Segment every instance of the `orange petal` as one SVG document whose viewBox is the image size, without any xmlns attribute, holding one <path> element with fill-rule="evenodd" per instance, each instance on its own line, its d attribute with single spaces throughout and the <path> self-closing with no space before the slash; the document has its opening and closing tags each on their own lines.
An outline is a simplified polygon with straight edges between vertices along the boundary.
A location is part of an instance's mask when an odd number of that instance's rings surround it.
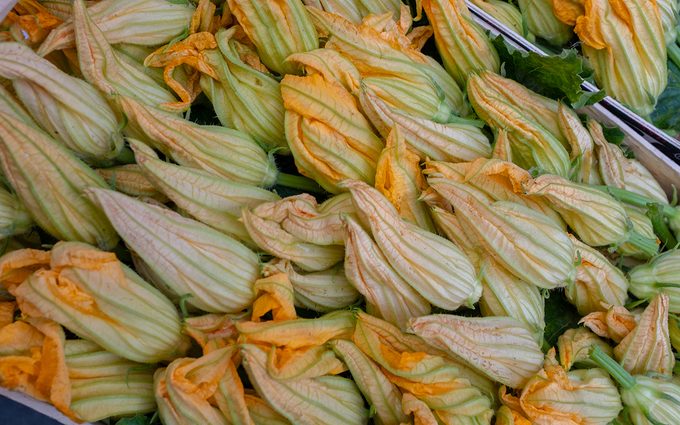
<svg viewBox="0 0 680 425">
<path fill-rule="evenodd" d="M 35 271 L 49 266 L 50 262 L 50 253 L 46 251 L 30 249 L 21 249 L 8 253 L 0 258 L 0 285 L 11 291 L 20 284 Z"/>
</svg>

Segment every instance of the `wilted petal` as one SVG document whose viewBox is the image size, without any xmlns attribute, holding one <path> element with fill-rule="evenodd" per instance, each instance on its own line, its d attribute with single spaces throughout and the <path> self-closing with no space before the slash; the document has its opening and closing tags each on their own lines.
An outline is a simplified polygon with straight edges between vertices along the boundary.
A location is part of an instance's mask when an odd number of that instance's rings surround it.
<svg viewBox="0 0 680 425">
<path fill-rule="evenodd" d="M 637 375 L 643 375 L 651 372 L 662 375 L 671 376 L 675 360 L 670 341 L 668 322 L 668 296 L 660 294 L 655 296 L 640 317 L 636 327 L 614 348 L 614 356 L 629 373 Z"/>
<path fill-rule="evenodd" d="M 580 328 L 573 329 L 569 329 L 559 336 L 557 343 L 560 364 L 567 372 L 573 367 L 581 368 L 597 366 L 589 357 L 591 349 L 595 346 L 599 346 L 603 351 L 609 354 L 613 353 L 612 348 L 604 341 L 591 331 L 585 328 Z"/>
<path fill-rule="evenodd" d="M 258 279 L 253 286 L 253 290 L 256 294 L 256 298 L 252 306 L 252 321 L 259 322 L 264 315 L 270 312 L 274 321 L 295 319 L 297 316 L 294 305 L 294 299 L 293 288 L 290 281 L 285 273 L 278 273 L 264 278 Z"/>
<path fill-rule="evenodd" d="M 583 324 L 600 337 L 611 339 L 616 342 L 619 342 L 635 328 L 639 319 L 637 315 L 628 311 L 624 306 L 614 306 L 608 308 L 606 312 L 597 312 L 591 313 L 582 318 L 579 324 Z"/>
</svg>

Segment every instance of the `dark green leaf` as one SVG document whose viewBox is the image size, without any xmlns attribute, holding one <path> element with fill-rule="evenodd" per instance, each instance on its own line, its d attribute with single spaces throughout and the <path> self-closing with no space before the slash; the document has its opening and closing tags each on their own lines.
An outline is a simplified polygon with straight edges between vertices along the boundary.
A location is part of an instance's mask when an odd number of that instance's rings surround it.
<svg viewBox="0 0 680 425">
<path fill-rule="evenodd" d="M 578 327 L 578 322 L 581 318 L 575 308 L 570 304 L 562 290 L 554 290 L 549 292 L 549 296 L 545 301 L 545 321 L 546 325 L 545 329 L 544 338 L 548 345 L 551 347 L 555 345 L 559 336 L 569 329 Z"/>
<path fill-rule="evenodd" d="M 656 108 L 651 115 L 651 120 L 657 127 L 668 130 L 674 134 L 680 133 L 680 68 L 675 64 L 669 61 L 668 66 L 669 75 L 667 87 L 658 100 Z"/>
<path fill-rule="evenodd" d="M 133 417 L 123 418 L 117 421 L 114 425 L 147 425 L 151 424 L 151 418 L 143 415 L 137 415 Z"/>
<path fill-rule="evenodd" d="M 558 55 L 544 56 L 531 52 L 522 52 L 507 44 L 502 36 L 496 36 L 492 41 L 502 61 L 504 72 L 507 77 L 519 82 L 530 89 L 547 97 L 568 102 L 572 107 L 577 108 L 595 103 L 602 99 L 606 94 L 602 91 L 592 93 L 584 91 L 581 87 L 582 83 L 592 76 L 592 71 L 574 49 L 564 50 Z"/>
</svg>

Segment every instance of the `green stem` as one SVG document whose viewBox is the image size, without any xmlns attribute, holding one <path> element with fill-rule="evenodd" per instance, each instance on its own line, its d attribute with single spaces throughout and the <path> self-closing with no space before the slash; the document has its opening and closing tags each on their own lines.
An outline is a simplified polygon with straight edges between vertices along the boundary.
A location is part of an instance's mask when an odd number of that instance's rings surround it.
<svg viewBox="0 0 680 425">
<path fill-rule="evenodd" d="M 626 242 L 631 244 L 640 250 L 650 258 L 654 256 L 658 253 L 659 247 L 655 238 L 653 239 L 645 236 L 635 231 L 631 231 L 628 239 Z"/>
<path fill-rule="evenodd" d="M 671 217 L 678 213 L 675 208 L 669 205 L 660 204 L 655 200 L 643 196 L 627 190 L 604 185 L 600 186 L 594 185 L 593 187 L 609 194 L 621 202 L 634 206 L 642 208 L 646 208 L 651 204 L 659 204 L 660 208 L 662 214 L 667 217 Z"/>
<path fill-rule="evenodd" d="M 680 68 L 680 46 L 676 43 L 671 43 L 667 48 L 668 57 L 674 64 Z"/>
<path fill-rule="evenodd" d="M 590 358 L 597 364 L 611 375 L 619 384 L 624 389 L 629 389 L 636 385 L 636 379 L 629 373 L 618 363 L 613 359 L 602 351 L 600 347 L 596 345 L 593 348 L 590 353 Z"/>
<path fill-rule="evenodd" d="M 674 236 L 670 230 L 666 222 L 662 213 L 662 205 L 658 204 L 650 204 L 646 214 L 651 220 L 655 233 L 666 248 L 672 248 L 676 246 L 677 242 Z"/>
<path fill-rule="evenodd" d="M 326 192 L 314 181 L 308 178 L 302 176 L 298 176 L 280 172 L 278 175 L 276 184 L 285 187 L 299 190 L 310 193 L 322 194 Z"/>
</svg>

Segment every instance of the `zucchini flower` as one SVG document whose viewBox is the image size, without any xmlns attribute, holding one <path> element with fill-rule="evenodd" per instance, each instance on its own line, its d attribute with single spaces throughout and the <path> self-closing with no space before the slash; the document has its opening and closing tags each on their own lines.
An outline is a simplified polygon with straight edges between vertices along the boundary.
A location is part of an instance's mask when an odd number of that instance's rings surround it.
<svg viewBox="0 0 680 425">
<path fill-rule="evenodd" d="M 14 118 L 22 121 L 29 125 L 37 126 L 31 117 L 22 105 L 10 91 L 0 84 L 0 113 L 10 115 Z"/>
<path fill-rule="evenodd" d="M 36 271 L 12 291 L 23 313 L 33 317 L 45 317 L 61 324 L 77 335 L 99 345 L 109 352 L 131 360 L 143 363 L 153 363 L 174 358 L 186 349 L 186 338 L 182 335 L 179 317 L 172 303 L 157 290 L 143 280 L 133 271 L 117 260 L 114 254 L 101 251 L 86 244 L 74 242 L 58 242 L 52 250 L 49 266 Z"/>
<path fill-rule="evenodd" d="M 14 189 L 19 200 L 25 207 L 32 219 L 43 229 L 58 239 L 81 241 L 98 245 L 104 249 L 114 248 L 118 241 L 118 236 L 105 217 L 97 209 L 94 204 L 83 196 L 83 190 L 89 187 L 108 187 L 103 179 L 47 134 L 8 115 L 0 113 L 0 164 L 4 175 Z"/>
<path fill-rule="evenodd" d="M 637 160 L 633 159 L 626 159 L 623 164 L 624 184 L 625 190 L 645 197 L 656 202 L 664 204 L 668 204 L 668 197 L 658 182 L 653 176 L 648 169 Z"/>
<path fill-rule="evenodd" d="M 61 24 L 62 19 L 55 15 L 41 2 L 34 0 L 21 0 L 4 3 L 0 10 L 0 17 L 2 17 L 0 24 L 1 29 L 0 36 L 6 41 L 21 40 L 21 42 L 33 47 L 44 39 L 49 33 L 53 29 Z"/>
<path fill-rule="evenodd" d="M 162 202 L 167 201 L 167 197 L 157 189 L 147 177 L 143 168 L 136 164 L 124 164 L 126 165 L 97 169 L 96 171 L 108 184 L 112 188 L 118 191 L 134 197 L 150 198 Z"/>
<path fill-rule="evenodd" d="M 385 34 L 369 23 L 355 25 L 340 16 L 327 13 L 315 8 L 308 8 L 320 35 L 328 37 L 325 48 L 336 50 L 349 59 L 357 68 L 363 80 L 363 84 L 373 91 L 391 107 L 413 117 L 426 119 L 438 123 L 456 122 L 458 116 L 469 116 L 469 110 L 461 90 L 440 64 L 412 47 L 398 42 L 393 35 Z"/>
<path fill-rule="evenodd" d="M 246 320 L 248 312 L 233 315 L 209 314 L 185 318 L 184 323 L 183 332 L 192 338 L 201 347 L 203 354 L 207 354 L 213 351 L 235 344 L 237 340 L 238 334 L 235 323 L 242 320 Z"/>
<path fill-rule="evenodd" d="M 576 276 L 575 281 L 567 285 L 565 292 L 567 298 L 577 309 L 580 315 L 584 316 L 589 313 L 596 311 L 605 311 L 604 305 L 624 305 L 627 300 L 628 281 L 621 270 L 610 263 L 604 255 L 570 235 L 575 248 Z"/>
<path fill-rule="evenodd" d="M 323 271 L 308 273 L 299 273 L 290 262 L 286 262 L 285 268 L 295 292 L 295 304 L 300 307 L 324 313 L 348 307 L 356 302 L 360 295 L 345 276 L 344 267 L 342 264 Z"/>
<path fill-rule="evenodd" d="M 669 311 L 676 314 L 680 312 L 680 266 L 680 250 L 672 249 L 653 258 L 646 264 L 640 265 L 632 269 L 628 275 L 630 283 L 630 292 L 640 299 L 648 299 L 659 293 L 666 294 L 669 298 Z"/>
<path fill-rule="evenodd" d="M 471 3 L 478 7 L 518 34 L 519 34 L 533 42 L 533 35 L 528 30 L 527 26 L 524 22 L 524 19 L 519 9 L 514 4 L 505 2 L 500 0 L 472 0 Z"/>
<path fill-rule="evenodd" d="M 225 127 L 234 128 L 249 134 L 261 145 L 271 148 L 287 148 L 284 126 L 284 108 L 278 81 L 264 69 L 254 68 L 251 58 L 256 55 L 253 48 L 249 46 L 241 28 L 237 26 L 224 30 L 218 31 L 215 37 L 220 51 L 205 51 L 206 62 L 212 67 L 217 79 L 205 74 L 200 79 L 201 88 L 214 106 L 217 117 Z"/>
<path fill-rule="evenodd" d="M 463 229 L 461 222 L 456 215 L 438 205 L 432 204 L 433 201 L 428 201 L 432 208 L 431 213 L 436 226 L 439 232 L 445 236 L 462 250 L 476 268 L 480 268 L 482 261 L 482 250 L 478 243 Z M 479 273 L 483 288 L 484 286 L 483 273 Z M 438 195 L 433 191 L 427 194 L 429 196 Z"/>
<path fill-rule="evenodd" d="M 355 24 L 360 24 L 364 18 L 370 15 L 379 15 L 387 12 L 391 12 L 394 18 L 398 17 L 402 4 L 400 0 L 306 0 L 302 2 L 309 7 L 313 7 L 342 17 Z"/>
<path fill-rule="evenodd" d="M 299 71 L 293 64 L 285 61 L 291 54 L 309 51 L 318 48 L 318 37 L 311 19 L 301 0 L 266 1 L 242 0 L 227 0 L 227 4 L 231 12 L 237 19 L 247 35 L 253 42 L 262 61 L 268 68 L 281 75 L 295 73 Z"/>
<path fill-rule="evenodd" d="M 357 221 L 350 217 L 346 217 L 345 250 L 345 273 L 348 279 L 353 285 L 364 297 L 374 316 L 381 318 L 402 328 L 410 318 L 430 314 L 430 303 L 426 300 L 404 279 L 391 267 L 387 259 L 371 237 Z"/>
<path fill-rule="evenodd" d="M 160 190 L 181 209 L 198 220 L 226 234 L 246 243 L 253 244 L 240 218 L 242 207 L 253 207 L 265 202 L 272 202 L 281 198 L 272 192 L 259 187 L 237 182 L 203 170 L 172 164 L 159 159 L 151 148 L 130 138 L 129 142 L 135 152 L 137 163 L 152 185 Z"/>
<path fill-rule="evenodd" d="M 353 379 L 366 399 L 376 412 L 377 420 L 386 425 L 396 425 L 407 422 L 407 418 L 401 408 L 401 401 L 402 395 L 398 388 L 394 385 L 380 368 L 352 342 L 345 340 L 334 340 L 329 343 L 335 353 L 348 367 Z"/>
<path fill-rule="evenodd" d="M 26 233 L 33 225 L 33 221 L 26 209 L 16 196 L 5 189 L 4 187 L 0 186 L 0 240 L 16 235 Z"/>
<path fill-rule="evenodd" d="M 268 253 L 277 257 L 289 260 L 305 271 L 320 271 L 330 268 L 341 261 L 345 252 L 341 245 L 320 245 L 308 242 L 288 232 L 276 221 L 258 216 L 254 211 L 243 209 L 241 218 L 251 238 L 259 248 Z"/>
<path fill-rule="evenodd" d="M 680 386 L 670 379 L 640 375 L 633 376 L 613 359 L 595 347 L 591 353 L 591 358 L 610 374 L 616 380 L 620 387 L 621 400 L 629 415 L 635 425 L 643 425 L 652 423 L 671 424 L 675 422 L 680 414 Z"/>
<path fill-rule="evenodd" d="M 186 303 L 207 312 L 238 312 L 251 304 L 254 298 L 252 286 L 259 274 L 259 261 L 257 255 L 239 242 L 199 222 L 183 217 L 171 210 L 142 202 L 113 191 L 100 189 L 89 189 L 87 194 L 102 210 L 130 249 L 134 251 L 166 286 L 178 296 L 191 295 Z"/>
<path fill-rule="evenodd" d="M 497 53 L 485 32 L 473 19 L 471 13 L 463 0 L 423 0 L 422 6 L 434 30 L 435 41 L 445 67 L 449 73 L 456 81 L 460 87 L 465 87 L 468 75 L 476 71 L 487 70 L 498 73 L 500 66 L 500 61 Z"/>
<path fill-rule="evenodd" d="M 232 358 L 236 351 L 234 346 L 228 346 L 211 352 L 197 359 L 189 358 L 180 358 L 169 364 L 167 368 L 159 368 L 154 375 L 154 392 L 160 418 L 164 424 L 177 425 L 189 423 L 224 424 L 233 423 L 225 419 L 231 415 L 246 421 L 236 423 L 247 423 L 250 419 L 245 404 L 243 387 L 237 374 Z M 241 403 L 227 404 L 228 399 L 240 399 Z M 233 389 L 235 393 L 225 394 L 226 390 Z M 240 411 L 244 411 L 241 418 L 237 417 Z"/>
<path fill-rule="evenodd" d="M 363 85 L 360 92 L 360 100 L 362 108 L 373 124 L 384 137 L 388 137 L 390 132 L 395 126 L 399 126 L 409 146 L 423 158 L 427 158 L 435 160 L 456 162 L 463 161 L 469 161 L 481 157 L 488 157 L 492 154 L 488 139 L 481 130 L 480 122 L 467 119 L 458 119 L 453 122 L 444 124 L 410 115 L 392 107 L 367 86 Z"/>
<path fill-rule="evenodd" d="M 290 281 L 286 273 L 278 272 L 257 280 L 253 286 L 253 291 L 257 296 L 251 308 L 252 312 L 251 317 L 251 321 L 256 322 L 260 322 L 263 316 L 270 312 L 273 321 L 291 320 L 298 318 L 294 306 L 294 292 Z"/>
<path fill-rule="evenodd" d="M 554 351 L 549 352 L 543 369 L 526 384 L 519 398 L 519 403 L 525 415 L 533 424 L 546 425 L 557 423 L 578 423 L 592 425 L 607 425 L 617 417 L 623 406 L 616 386 L 603 370 L 598 368 L 566 371 L 555 362 Z"/>
<path fill-rule="evenodd" d="M 88 160 L 99 161 L 111 159 L 119 153 L 123 146 L 123 140 L 116 117 L 106 101 L 96 89 L 86 82 L 66 74 L 60 70 L 50 62 L 38 56 L 27 46 L 17 43 L 7 42 L 0 44 L 0 77 L 12 80 L 14 89 L 18 97 L 36 121 L 40 123 L 50 135 L 81 157 Z M 22 121 L 26 122 L 25 115 L 15 110 L 13 114 L 23 116 Z M 7 98 L 3 103 L 11 101 Z"/>
<path fill-rule="evenodd" d="M 656 238 L 652 239 L 646 238 L 633 230 L 631 222 L 622 205 L 615 199 L 606 193 L 586 185 L 571 182 L 559 176 L 543 175 L 525 184 L 525 190 L 528 195 L 540 197 L 548 201 L 579 237 L 582 241 L 591 246 L 603 246 L 612 245 L 616 246 L 625 242 L 629 242 L 642 249 L 645 254 L 652 257 L 658 250 L 658 242 Z"/>
<path fill-rule="evenodd" d="M 73 4 L 73 18 L 79 65 L 84 78 L 106 95 L 111 96 L 119 94 L 132 97 L 145 104 L 157 107 L 162 106 L 172 110 L 176 100 L 172 93 L 160 85 L 151 77 L 127 61 L 122 59 L 119 55 L 111 46 L 102 32 L 89 15 L 83 0 L 75 0 Z"/>
<path fill-rule="evenodd" d="M 457 246 L 448 240 L 420 228 L 401 219 L 392 204 L 375 189 L 362 182 L 354 181 L 345 181 L 342 186 L 349 189 L 359 217 L 363 225 L 369 227 L 376 243 L 394 270 L 431 304 L 449 310 L 455 310 L 464 305 L 471 306 L 480 298 L 482 288 L 470 261 Z"/>
<path fill-rule="evenodd" d="M 372 185 L 375 177 L 377 161 L 384 143 L 374 134 L 370 123 L 361 113 L 356 101 L 348 91 L 338 84 L 326 80 L 317 73 L 306 77 L 286 76 L 281 82 L 281 91 L 286 111 L 285 121 L 286 137 L 300 173 L 316 180 L 323 188 L 332 193 L 341 191 L 337 184 L 341 181 L 350 178 L 364 181 Z"/>
<path fill-rule="evenodd" d="M 503 404 L 495 413 L 495 425 L 531 425 L 532 423 L 519 411 L 511 408 Z"/>
<path fill-rule="evenodd" d="M 136 363 L 104 350 L 96 344 L 86 340 L 66 340 L 64 346 L 65 359 L 71 386 L 71 409 L 82 421 L 93 422 L 113 416 L 121 416 L 147 413 L 156 410 L 153 386 L 153 367 Z"/>
<path fill-rule="evenodd" d="M 513 162 L 526 169 L 537 167 L 544 172 L 567 177 L 571 166 L 569 155 L 565 147 L 568 143 L 565 137 L 560 130 L 557 111 L 558 103 L 537 94 L 518 83 L 488 71 L 484 71 L 469 77 L 467 91 L 470 101 L 476 112 L 494 130 L 504 129 L 507 133 L 508 141 L 511 147 Z"/>
<path fill-rule="evenodd" d="M 543 340 L 543 334 L 545 326 L 545 300 L 538 287 L 519 279 L 492 259 L 487 258 L 483 261 L 480 274 L 483 290 L 480 300 L 480 310 L 483 316 L 507 316 L 515 319 L 524 324 L 530 329 L 535 340 L 540 344 Z"/>
<path fill-rule="evenodd" d="M 438 349 L 452 353 L 454 357 L 461 359 L 494 380 L 514 388 L 522 388 L 533 375 L 537 373 L 543 363 L 543 354 L 530 329 L 520 322 L 509 317 L 492 317 L 476 318 L 440 314 L 411 319 L 408 329 Z"/>
<path fill-rule="evenodd" d="M 649 373 L 653 373 L 670 377 L 675 363 L 675 357 L 671 346 L 668 323 L 669 319 L 668 311 L 669 305 L 668 295 L 657 294 L 650 302 L 640 317 L 636 327 L 614 348 L 614 355 L 617 361 L 630 373 L 643 375 Z"/>
<path fill-rule="evenodd" d="M 0 386 L 13 390 L 21 391 L 36 399 L 49 402 L 62 412 L 74 419 L 78 419 L 76 415 L 70 408 L 72 397 L 68 369 L 66 365 L 64 351 L 65 337 L 63 329 L 56 323 L 48 319 L 35 317 L 27 317 L 22 320 L 11 321 L 0 328 Z M 14 312 L 14 305 L 12 305 L 12 316 Z"/>
<path fill-rule="evenodd" d="M 239 131 L 218 126 L 200 125 L 154 107 L 146 105 L 132 98 L 120 96 L 118 100 L 129 120 L 143 132 L 160 149 L 169 153 L 172 158 L 181 165 L 197 168 L 242 183 L 266 187 L 272 186 L 276 179 L 277 171 L 272 158 L 248 135 Z"/>
<path fill-rule="evenodd" d="M 564 4 L 571 3 L 567 1 L 541 0 L 519 0 L 518 4 L 529 31 L 538 37 L 542 38 L 554 46 L 561 47 L 569 41 L 573 36 L 573 32 L 571 26 L 566 24 L 558 19 L 556 15 Z"/>
<path fill-rule="evenodd" d="M 680 14 L 680 5 L 677 0 L 657 0 L 658 9 L 661 17 L 666 43 L 670 51 L 672 44 L 677 40 L 677 31 L 678 21 Z"/>
<path fill-rule="evenodd" d="M 417 410 L 416 416 L 430 416 L 438 418 L 442 423 L 455 423 L 462 420 L 474 423 L 488 423 L 492 415 L 490 391 L 495 392 L 495 388 L 487 386 L 488 381 L 457 361 L 445 356 L 445 353 L 433 347 L 417 336 L 403 333 L 394 326 L 363 313 L 359 313 L 353 340 L 360 350 L 378 364 L 387 378 L 403 392 L 404 396 L 402 403 L 403 411 L 408 414 Z"/>
<path fill-rule="evenodd" d="M 525 195 L 522 186 L 531 179 L 532 174 L 511 162 L 495 159 L 480 158 L 471 162 L 465 163 L 450 163 L 434 161 L 427 161 L 424 173 L 436 177 L 444 177 L 460 183 L 464 183 L 485 194 L 493 201 L 509 201 L 517 203 L 542 213 L 550 218 L 561 227 L 565 227 L 564 223 L 559 215 L 553 210 L 548 202 Z"/>
<path fill-rule="evenodd" d="M 653 111 L 658 97 L 664 90 L 667 84 L 666 44 L 661 17 L 656 3 L 643 0 L 635 0 L 613 3 L 606 0 L 595 0 L 584 3 L 583 14 L 577 18 L 575 30 L 581 41 L 583 53 L 593 67 L 595 81 L 610 95 L 623 103 L 642 116 L 647 116 Z"/>
<path fill-rule="evenodd" d="M 454 206 L 456 213 L 466 231 L 471 233 L 473 240 L 483 248 L 484 252 L 490 255 L 502 266 L 516 276 L 542 288 L 551 289 L 567 285 L 574 278 L 575 270 L 573 262 L 574 247 L 566 232 L 545 215 L 513 202 L 501 201 L 489 203 L 480 197 L 479 192 L 465 185 L 444 178 L 428 178 L 428 184 Z"/>
<path fill-rule="evenodd" d="M 320 48 L 309 52 L 301 53 L 297 53 L 290 56 L 287 61 L 297 63 L 303 70 L 305 75 L 320 74 L 326 81 L 339 83 L 348 91 L 353 94 L 360 88 L 361 80 L 361 76 L 358 70 L 351 61 L 335 50 L 324 48 Z"/>
<path fill-rule="evenodd" d="M 245 344 L 240 347 L 245 369 L 251 381 L 261 397 L 265 400 L 281 415 L 294 424 L 309 425 L 319 423 L 331 425 L 358 425 L 366 423 L 368 419 L 368 412 L 364 407 L 364 401 L 359 390 L 354 382 L 348 379 L 337 376 L 322 376 L 290 380 L 278 380 L 271 376 L 268 370 L 268 360 L 266 351 L 253 344 Z"/>
<path fill-rule="evenodd" d="M 569 329 L 559 336 L 557 344 L 560 365 L 568 372 L 572 367 L 583 368 L 588 368 L 597 366 L 589 357 L 591 349 L 596 345 L 609 355 L 613 354 L 612 348 L 603 340 L 591 331 L 585 328 L 580 327 L 575 329 Z"/>
<path fill-rule="evenodd" d="M 597 165 L 597 158 L 595 150 L 595 142 L 575 111 L 564 104 L 560 102 L 558 108 L 558 122 L 560 130 L 569 143 L 572 168 L 569 176 L 571 180 L 579 183 L 592 184 L 601 184 L 602 182 Z"/>
<path fill-rule="evenodd" d="M 179 36 L 188 28 L 195 9 L 190 4 L 173 3 L 162 0 L 105 0 L 91 5 L 86 9 L 94 24 L 98 26 L 110 44 L 127 43 L 138 45 L 153 46 L 165 44 Z M 73 19 L 69 19 L 50 32 L 37 51 L 38 55 L 43 57 L 56 50 L 61 50 L 75 47 L 75 33 Z"/>
<path fill-rule="evenodd" d="M 250 415 L 255 425 L 290 425 L 290 422 L 271 407 L 267 402 L 256 396 L 251 394 L 246 394 L 245 397 L 246 404 Z"/>
<path fill-rule="evenodd" d="M 386 146 L 378 159 L 375 180 L 375 186 L 395 207 L 403 219 L 417 225 L 426 230 L 434 232 L 434 227 L 426 205 L 423 201 L 419 199 L 422 192 L 428 186 L 421 172 L 419 156 L 408 148 L 398 126 L 390 134 L 386 141 Z"/>
<path fill-rule="evenodd" d="M 651 241 L 657 241 L 657 245 L 659 244 L 658 239 L 655 233 L 653 224 L 650 218 L 645 213 L 645 211 L 640 209 L 623 204 L 624 208 L 632 226 L 632 231 L 646 240 Z M 617 253 L 627 256 L 642 260 L 646 260 L 650 258 L 650 254 L 648 253 L 633 241 L 624 243 L 618 246 Z"/>
<path fill-rule="evenodd" d="M 620 342 L 626 336 L 636 327 L 639 319 L 638 314 L 628 311 L 624 306 L 612 306 L 607 308 L 606 312 L 599 311 L 591 313 L 582 318 L 579 323 L 584 325 L 596 334 L 601 337 L 610 339 L 616 342 Z"/>
</svg>

